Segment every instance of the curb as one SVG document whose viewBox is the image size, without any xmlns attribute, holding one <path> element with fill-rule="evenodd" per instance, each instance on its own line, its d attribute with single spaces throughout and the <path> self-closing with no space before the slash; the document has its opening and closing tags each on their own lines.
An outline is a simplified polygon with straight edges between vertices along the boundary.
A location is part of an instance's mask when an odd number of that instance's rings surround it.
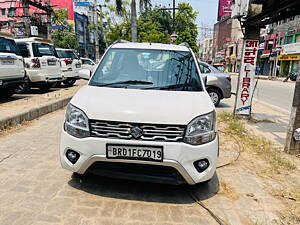
<svg viewBox="0 0 300 225">
<path fill-rule="evenodd" d="M 43 104 L 35 108 L 26 111 L 16 115 L 8 117 L 5 118 L 0 120 L 0 131 L 5 129 L 9 127 L 15 126 L 23 122 L 24 121 L 30 121 L 49 113 L 50 113 L 62 108 L 67 105 L 73 96 L 69 96 L 71 97 L 66 97 L 62 99 L 56 100 L 49 103 Z"/>
</svg>

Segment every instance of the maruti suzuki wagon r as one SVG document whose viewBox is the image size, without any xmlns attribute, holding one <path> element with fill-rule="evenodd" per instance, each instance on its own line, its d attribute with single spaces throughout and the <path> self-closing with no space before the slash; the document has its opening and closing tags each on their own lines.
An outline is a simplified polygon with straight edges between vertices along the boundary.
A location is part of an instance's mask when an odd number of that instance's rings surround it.
<svg viewBox="0 0 300 225">
<path fill-rule="evenodd" d="M 108 48 L 86 86 L 82 87 L 72 99 L 67 107 L 60 145 L 60 157 L 62 167 L 78 174 L 93 173 L 108 177 L 154 182 L 177 184 L 194 184 L 210 180 L 215 173 L 219 151 L 215 108 L 207 92 L 194 54 L 190 48 L 185 46 L 148 43 L 116 43 Z"/>
</svg>

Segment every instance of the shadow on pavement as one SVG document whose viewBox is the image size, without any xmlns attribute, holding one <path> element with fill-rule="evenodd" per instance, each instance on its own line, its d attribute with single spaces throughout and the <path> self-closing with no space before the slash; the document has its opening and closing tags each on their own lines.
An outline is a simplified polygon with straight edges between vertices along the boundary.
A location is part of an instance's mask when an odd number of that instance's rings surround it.
<svg viewBox="0 0 300 225">
<path fill-rule="evenodd" d="M 12 97 L 6 98 L 0 98 L 0 104 L 5 103 L 6 103 L 19 100 L 22 99 L 30 97 L 29 95 L 13 95 Z"/>
<path fill-rule="evenodd" d="M 231 106 L 225 103 L 221 102 L 220 103 L 216 108 L 231 108 Z"/>
<path fill-rule="evenodd" d="M 79 190 L 95 195 L 112 198 L 137 201 L 154 202 L 178 204 L 186 204 L 195 202 L 191 195 L 196 196 L 198 200 L 204 200 L 212 197 L 218 193 L 219 187 L 219 180 L 216 174 L 211 181 L 204 183 L 200 183 L 192 186 L 188 185 L 171 185 L 152 183 L 132 181 L 128 180 L 114 179 L 99 176 L 92 174 L 85 174 L 84 176 L 72 175 L 72 176 L 68 183 L 70 186 Z"/>
</svg>

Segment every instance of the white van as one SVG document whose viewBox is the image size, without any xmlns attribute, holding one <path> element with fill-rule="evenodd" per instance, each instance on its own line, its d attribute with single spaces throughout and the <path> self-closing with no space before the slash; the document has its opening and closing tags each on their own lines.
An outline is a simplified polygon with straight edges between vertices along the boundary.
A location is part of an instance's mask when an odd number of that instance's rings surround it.
<svg viewBox="0 0 300 225">
<path fill-rule="evenodd" d="M 205 82 L 201 77 L 201 73 L 194 54 L 190 48 L 185 46 L 148 43 L 115 43 L 108 49 L 98 65 L 88 84 L 77 92 L 68 105 L 61 137 L 60 156 L 62 167 L 71 171 L 78 175 L 88 172 L 110 177 L 117 178 L 176 184 L 184 183 L 193 184 L 210 180 L 215 174 L 219 153 L 219 149 L 215 108 L 205 88 Z"/>
<path fill-rule="evenodd" d="M 26 92 L 31 87 L 39 87 L 41 90 L 46 91 L 51 87 L 53 83 L 57 82 L 61 82 L 63 80 L 60 61 L 57 57 L 57 54 L 53 45 L 51 41 L 43 38 L 31 37 L 32 38 L 16 39 L 15 40 L 22 56 L 24 57 L 26 74 L 26 81 L 23 86 L 21 86 L 18 92 Z"/>
<path fill-rule="evenodd" d="M 67 86 L 72 86 L 76 81 L 79 77 L 79 70 L 81 69 L 82 65 L 80 58 L 75 52 L 76 51 L 72 49 L 68 49 L 56 48 L 56 50 L 58 57 L 60 60 L 62 66 L 62 70 L 65 81 L 64 79 L 63 83 Z"/>
<path fill-rule="evenodd" d="M 13 39 L 12 35 L 6 33 L 0 32 L 0 98 L 9 97 L 14 94 L 16 88 L 24 83 L 25 70 L 24 69 L 24 62 L 22 57 L 19 52 L 15 42 Z"/>
</svg>

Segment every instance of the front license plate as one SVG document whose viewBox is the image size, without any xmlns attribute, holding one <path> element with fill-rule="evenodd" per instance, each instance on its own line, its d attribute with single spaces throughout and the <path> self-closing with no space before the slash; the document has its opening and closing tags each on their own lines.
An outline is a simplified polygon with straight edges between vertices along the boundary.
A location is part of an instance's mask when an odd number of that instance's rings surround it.
<svg viewBox="0 0 300 225">
<path fill-rule="evenodd" d="M 76 68 L 80 68 L 81 66 L 81 64 L 76 64 L 76 66 L 75 64 Z"/>
<path fill-rule="evenodd" d="M 155 161 L 163 161 L 163 147 L 159 146 L 143 146 L 125 145 L 121 145 L 107 144 L 106 149 L 106 154 L 107 158 L 114 159 L 127 159 L 136 160 Z"/>
<path fill-rule="evenodd" d="M 1 60 L 1 64 L 4 65 L 13 65 L 14 64 L 14 60 Z"/>
</svg>

